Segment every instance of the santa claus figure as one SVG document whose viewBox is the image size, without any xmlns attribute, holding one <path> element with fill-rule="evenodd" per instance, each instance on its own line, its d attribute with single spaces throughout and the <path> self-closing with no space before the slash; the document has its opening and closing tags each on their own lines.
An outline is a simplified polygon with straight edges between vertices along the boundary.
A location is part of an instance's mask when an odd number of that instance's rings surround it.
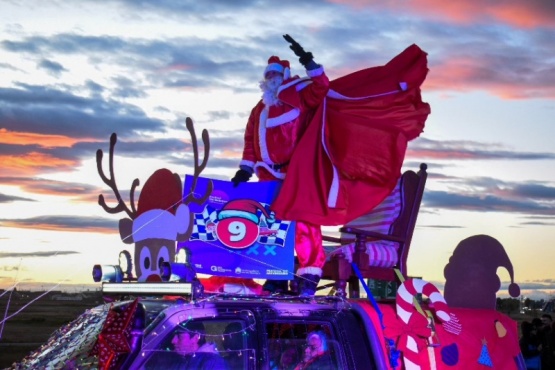
<svg viewBox="0 0 555 370">
<path fill-rule="evenodd" d="M 289 36 L 285 35 L 286 40 L 291 43 L 291 47 L 307 71 L 307 77 L 291 76 L 289 62 L 276 56 L 269 57 L 260 86 L 263 93 L 262 98 L 252 110 L 245 131 L 243 155 L 239 170 L 231 181 L 237 186 L 241 182 L 248 181 L 255 171 L 260 181 L 279 180 L 285 179 L 289 162 L 294 150 L 304 131 L 308 122 L 307 115 L 323 101 L 329 89 L 329 81 L 322 66 L 314 62 L 312 54 L 304 51 L 302 47 Z M 322 268 L 325 261 L 320 226 L 297 220 L 295 249 L 299 262 L 299 268 L 296 274 L 301 295 L 313 295 L 322 273 Z M 268 291 L 285 290 L 287 282 L 268 281 L 265 287 Z"/>
<path fill-rule="evenodd" d="M 251 112 L 245 132 L 244 149 L 240 169 L 232 180 L 235 185 L 249 180 L 254 171 L 260 180 L 284 180 L 280 192 L 271 207 L 277 219 L 296 221 L 296 251 L 300 267 L 296 275 L 302 296 L 314 294 L 325 261 L 320 225 L 342 225 L 369 212 L 393 190 L 399 178 L 408 142 L 419 136 L 430 112 L 430 106 L 421 100 L 420 87 L 428 73 L 426 53 L 416 45 L 411 45 L 385 65 L 367 68 L 329 82 L 322 66 L 314 62 L 312 53 L 306 51 L 288 35 L 284 36 L 307 71 L 307 77 L 291 76 L 288 62 L 274 56 L 269 59 L 261 86 L 264 95 Z"/>
</svg>

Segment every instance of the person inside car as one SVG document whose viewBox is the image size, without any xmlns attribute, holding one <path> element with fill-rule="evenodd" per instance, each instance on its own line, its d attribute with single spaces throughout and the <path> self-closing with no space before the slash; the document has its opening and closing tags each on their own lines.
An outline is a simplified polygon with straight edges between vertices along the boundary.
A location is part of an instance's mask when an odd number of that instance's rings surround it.
<svg viewBox="0 0 555 370">
<path fill-rule="evenodd" d="M 334 364 L 328 349 L 327 336 L 323 331 L 312 331 L 307 336 L 307 345 L 306 345 L 303 359 L 294 370 L 331 370 L 335 368 Z"/>
<path fill-rule="evenodd" d="M 204 324 L 199 321 L 189 321 L 185 323 L 178 325 L 173 334 L 171 342 L 173 348 L 173 352 L 163 351 L 155 353 L 148 362 L 145 369 L 174 369 L 187 370 L 191 369 L 216 370 L 229 370 L 223 358 L 218 353 L 215 347 L 215 344 L 206 342 L 206 334 Z"/>
</svg>

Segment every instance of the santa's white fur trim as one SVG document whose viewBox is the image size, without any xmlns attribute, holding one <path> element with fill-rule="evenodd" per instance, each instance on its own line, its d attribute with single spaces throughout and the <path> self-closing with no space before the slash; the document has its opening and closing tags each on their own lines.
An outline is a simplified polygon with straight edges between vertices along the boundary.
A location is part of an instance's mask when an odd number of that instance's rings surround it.
<svg viewBox="0 0 555 370">
<path fill-rule="evenodd" d="M 296 91 L 300 91 L 307 87 L 309 85 L 313 83 L 313 81 L 311 80 L 306 80 L 302 82 L 297 84 L 295 87 L 296 89 Z"/>
<path fill-rule="evenodd" d="M 266 127 L 269 128 L 276 127 L 290 122 L 297 118 L 300 114 L 300 110 L 296 108 L 294 108 L 279 116 L 266 119 Z"/>
<path fill-rule="evenodd" d="M 255 170 L 260 167 L 263 167 L 275 177 L 282 180 L 284 179 L 286 174 L 273 170 L 267 163 L 261 162 L 257 162 L 255 165 Z"/>
<path fill-rule="evenodd" d="M 323 272 L 322 268 L 314 267 L 303 267 L 298 269 L 296 274 L 301 276 L 306 274 L 315 275 L 321 277 Z"/>
<path fill-rule="evenodd" d="M 307 75 L 310 77 L 314 77 L 321 76 L 323 73 L 324 75 L 324 70 L 323 66 L 319 66 L 321 67 L 311 70 L 306 70 Z"/>
<path fill-rule="evenodd" d="M 327 92 L 327 97 L 339 100 L 360 100 L 377 97 L 394 94 L 403 91 L 401 86 L 400 85 L 400 89 L 382 93 L 360 97 L 348 97 L 341 94 L 331 89 Z"/>
<path fill-rule="evenodd" d="M 273 71 L 283 74 L 284 74 L 284 68 L 281 64 L 277 63 L 270 63 L 272 64 L 268 64 L 264 71 L 264 73 L 263 77 L 265 78 L 267 73 Z"/>
<path fill-rule="evenodd" d="M 236 217 L 247 219 L 257 224 L 259 223 L 259 219 L 257 215 L 250 212 L 237 210 L 229 209 L 231 210 L 221 210 L 218 215 L 218 220 L 222 220 L 227 218 Z"/>
<path fill-rule="evenodd" d="M 246 166 L 252 168 L 254 167 L 255 162 L 253 161 L 245 160 L 241 160 L 239 166 Z"/>
<path fill-rule="evenodd" d="M 327 203 L 328 207 L 333 208 L 336 206 L 339 190 L 339 177 L 337 169 L 332 163 L 328 148 L 326 145 L 325 137 L 326 121 L 327 98 L 324 98 L 323 103 L 323 110 L 322 119 L 321 140 L 323 148 L 330 161 L 332 167 L 333 175 L 328 197 Z"/>
<path fill-rule="evenodd" d="M 133 240 L 137 242 L 148 239 L 153 239 L 155 238 L 159 239 L 176 240 L 179 226 L 176 217 L 171 213 L 161 209 L 155 209 L 144 212 L 133 221 Z"/>
<path fill-rule="evenodd" d="M 290 78 L 291 77 L 291 73 L 289 68 L 286 67 L 283 72 L 283 76 L 284 80 L 286 80 Z"/>
<path fill-rule="evenodd" d="M 277 94 L 279 98 L 279 96 L 280 92 L 290 87 L 305 81 L 310 80 L 310 78 L 308 77 L 299 78 L 297 77 L 292 80 L 285 83 L 281 85 L 278 89 Z"/>
<path fill-rule="evenodd" d="M 271 160 L 268 151 L 266 140 L 266 121 L 268 117 L 269 111 L 269 107 L 266 106 L 260 113 L 259 122 L 259 144 L 261 155 L 263 161 L 269 164 L 275 164 Z"/>
</svg>

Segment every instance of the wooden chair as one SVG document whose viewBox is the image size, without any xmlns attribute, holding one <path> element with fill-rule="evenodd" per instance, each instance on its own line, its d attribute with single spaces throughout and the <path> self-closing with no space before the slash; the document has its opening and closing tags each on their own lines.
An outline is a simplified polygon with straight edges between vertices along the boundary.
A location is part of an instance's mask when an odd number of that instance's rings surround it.
<svg viewBox="0 0 555 370">
<path fill-rule="evenodd" d="M 338 244 L 337 248 L 341 248 L 353 242 L 354 238 L 354 250 L 352 254 L 352 262 L 356 264 L 365 278 L 399 282 L 394 269 L 399 269 L 402 275 L 407 279 L 407 258 L 427 178 L 427 164 L 421 163 L 419 173 L 410 170 L 403 173 L 399 181 L 400 197 L 401 201 L 399 215 L 390 226 L 388 233 L 384 233 L 347 226 L 340 228 L 341 238 L 323 236 L 324 241 Z M 336 295 L 346 296 L 345 286 L 349 281 L 349 297 L 359 297 L 359 289 L 358 278 L 352 270 L 351 264 L 341 250 L 331 256 L 324 266 L 322 279 L 335 280 Z M 393 262 L 391 267 L 384 267 L 374 266 L 367 253 L 367 243 L 375 241 L 388 241 L 397 243 L 396 261 Z M 350 236 L 349 241 L 345 236 Z"/>
</svg>

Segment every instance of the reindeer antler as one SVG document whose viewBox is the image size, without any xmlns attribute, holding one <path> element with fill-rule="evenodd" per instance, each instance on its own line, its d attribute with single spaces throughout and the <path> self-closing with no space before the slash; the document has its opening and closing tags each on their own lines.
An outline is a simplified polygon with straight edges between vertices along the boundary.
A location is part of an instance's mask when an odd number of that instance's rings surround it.
<svg viewBox="0 0 555 370">
<path fill-rule="evenodd" d="M 184 200 L 184 203 L 188 204 L 192 202 L 199 204 L 204 203 L 211 193 L 213 189 L 213 182 L 209 180 L 205 194 L 200 198 L 195 196 L 195 191 L 199 175 L 204 169 L 206 167 L 209 156 L 209 149 L 210 147 L 208 131 L 205 129 L 202 130 L 202 139 L 204 146 L 204 157 L 200 166 L 198 163 L 199 156 L 197 139 L 192 119 L 188 117 L 186 119 L 186 126 L 191 136 L 194 158 L 194 174 L 193 181 L 190 192 Z"/>
<path fill-rule="evenodd" d="M 96 153 L 96 159 L 98 172 L 103 182 L 109 186 L 113 191 L 118 202 L 116 206 L 110 208 L 106 203 L 103 194 L 99 194 L 98 203 L 107 213 L 114 214 L 124 211 L 128 214 L 131 219 L 135 219 L 137 213 L 134 200 L 134 196 L 135 190 L 140 183 L 138 179 L 134 179 L 130 192 L 130 203 L 131 209 L 129 209 L 123 200 L 119 192 L 115 179 L 113 162 L 115 145 L 117 141 L 117 137 L 116 133 L 112 133 L 110 139 L 109 162 L 109 169 L 110 179 L 105 175 L 102 166 L 103 153 L 101 149 L 98 149 Z"/>
</svg>

